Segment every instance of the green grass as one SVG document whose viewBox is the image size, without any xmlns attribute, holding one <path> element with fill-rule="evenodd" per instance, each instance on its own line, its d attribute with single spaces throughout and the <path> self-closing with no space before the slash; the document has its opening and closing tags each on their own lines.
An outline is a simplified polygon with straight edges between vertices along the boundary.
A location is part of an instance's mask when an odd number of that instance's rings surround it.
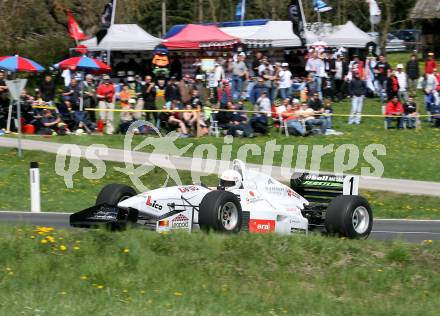
<svg viewBox="0 0 440 316">
<path fill-rule="evenodd" d="M 123 167 L 122 163 L 106 163 L 107 171 L 105 177 L 99 180 L 89 180 L 83 177 L 82 171 L 84 167 L 94 167 L 91 163 L 85 160 L 81 160 L 79 171 L 73 178 L 74 188 L 67 189 L 63 178 L 55 173 L 55 155 L 36 151 L 25 151 L 23 160 L 16 159 L 15 149 L 0 149 L 0 165 L 7 168 L 0 168 L 0 210 L 21 210 L 26 211 L 30 209 L 29 176 L 29 161 L 40 161 L 42 205 L 43 211 L 75 212 L 86 208 L 94 204 L 97 194 L 104 185 L 111 183 L 121 183 L 132 185 L 131 181 L 128 176 L 115 170 L 114 167 Z M 360 193 L 368 198 L 373 208 L 375 217 L 380 218 L 407 218 L 440 219 L 440 198 L 419 196 L 404 195 L 370 191 L 364 191 Z M 165 180 L 166 174 L 162 169 L 155 169 L 154 171 L 141 178 L 144 184 L 151 188 L 161 187 Z M 181 171 L 179 174 L 183 184 L 192 183 L 191 173 Z M 217 179 L 215 175 L 202 178 L 203 182 L 209 185 L 217 185 Z"/>
<path fill-rule="evenodd" d="M 384 130 L 383 118 L 365 118 L 360 126 L 348 125 L 346 117 L 335 117 L 334 122 L 334 128 L 345 133 L 341 136 L 316 136 L 304 138 L 300 137 L 286 137 L 279 134 L 277 130 L 272 130 L 270 135 L 266 137 L 260 136 L 251 140 L 240 138 L 234 139 L 231 159 L 235 157 L 238 149 L 241 145 L 252 143 L 260 146 L 264 155 L 264 147 L 266 142 L 275 139 L 279 145 L 295 145 L 295 149 L 291 166 L 295 168 L 296 162 L 297 145 L 325 145 L 334 144 L 334 152 L 324 156 L 321 165 L 321 170 L 334 171 L 334 154 L 337 148 L 344 144 L 354 144 L 358 146 L 360 154 L 359 163 L 352 169 L 345 172 L 359 174 L 362 167 L 370 167 L 363 155 L 365 147 L 371 144 L 383 144 L 386 148 L 386 156 L 378 156 L 384 166 L 384 177 L 423 180 L 440 181 L 440 172 L 438 172 L 438 159 L 434 159 L 440 154 L 440 129 L 431 128 L 423 119 L 421 130 Z M 124 137 L 120 135 L 97 135 L 91 136 L 41 137 L 37 136 L 27 137 L 31 139 L 53 142 L 72 143 L 81 145 L 104 144 L 109 147 L 122 149 L 124 145 Z M 221 148 L 224 144 L 224 138 L 206 137 L 201 138 L 179 139 L 175 142 L 179 148 L 189 144 L 195 144 L 183 155 L 191 156 L 195 147 L 200 144 L 213 144 L 219 149 L 217 155 L 220 159 Z M 378 99 L 367 99 L 364 110 L 364 114 L 381 114 L 381 109 Z M 333 105 L 337 114 L 348 114 L 351 106 L 348 101 Z M 283 152 L 275 152 L 274 165 L 281 165 Z M 263 163 L 263 156 L 248 156 L 248 162 Z M 312 149 L 310 146 L 306 167 L 310 167 L 312 155 Z M 144 137 L 140 136 L 134 139 L 133 148 L 142 141 Z M 420 93 L 417 100 L 423 110 L 424 106 Z M 145 147 L 142 151 L 151 151 L 152 147 Z"/>
<path fill-rule="evenodd" d="M 192 234 L 176 233 L 164 235 L 137 230 L 115 233 L 100 231 L 52 231 L 42 228 L 36 231 L 30 227 L 0 227 L 0 245 L 2 252 L 0 259 L 0 314 L 5 315 L 366 315 L 438 315 L 440 288 L 440 243 L 428 241 L 419 244 L 406 244 L 398 241 L 387 243 L 372 241 L 356 241 L 314 236 L 291 236 L 242 234 L 233 236 L 197 233 Z"/>
</svg>

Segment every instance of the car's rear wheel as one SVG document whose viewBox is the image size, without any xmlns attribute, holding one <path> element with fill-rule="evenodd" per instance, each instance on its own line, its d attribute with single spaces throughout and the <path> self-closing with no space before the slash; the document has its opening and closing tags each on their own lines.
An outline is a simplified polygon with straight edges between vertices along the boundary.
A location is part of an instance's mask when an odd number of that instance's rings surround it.
<svg viewBox="0 0 440 316">
<path fill-rule="evenodd" d="M 368 202 L 365 198 L 358 196 L 338 196 L 331 201 L 326 212 L 325 226 L 328 233 L 332 235 L 338 235 L 344 237 L 356 239 L 365 239 L 370 235 L 373 224 L 373 214 L 370 206 Z"/>
<path fill-rule="evenodd" d="M 240 231 L 242 227 L 242 211 L 240 201 L 236 195 L 228 191 L 212 191 L 205 195 L 199 207 L 199 224 L 201 229 L 207 231 L 212 230 L 220 232 L 232 233 L 236 233 Z"/>
</svg>

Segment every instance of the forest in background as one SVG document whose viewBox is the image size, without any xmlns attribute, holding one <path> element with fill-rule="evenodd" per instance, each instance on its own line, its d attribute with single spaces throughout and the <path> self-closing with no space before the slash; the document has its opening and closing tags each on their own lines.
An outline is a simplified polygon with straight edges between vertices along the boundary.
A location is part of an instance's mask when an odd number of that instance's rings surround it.
<svg viewBox="0 0 440 316">
<path fill-rule="evenodd" d="M 66 10 L 71 10 L 79 23 L 89 37 L 93 37 L 100 27 L 100 16 L 104 7 L 108 0 L 95 0 L 91 1 L 73 0 L 1 0 L 0 5 L 0 55 L 9 55 L 18 53 L 48 65 L 68 55 L 68 49 L 75 46 L 74 41 L 68 36 Z M 174 24 L 229 21 L 233 20 L 236 6 L 238 0 L 167 0 L 167 30 Z M 116 23 L 137 23 L 148 32 L 156 36 L 161 36 L 161 0 L 118 0 Z M 337 24 L 342 24 L 350 20 L 366 32 L 370 30 L 368 5 L 365 0 L 325 0 L 333 7 L 332 11 L 321 14 L 322 21 Z M 410 11 L 415 4 L 416 0 L 377 0 L 382 12 L 382 21 L 378 28 L 386 34 L 390 30 L 417 26 L 408 17 Z M 247 6 L 246 19 L 258 19 L 287 20 L 287 7 L 291 0 L 247 0 Z M 308 23 L 318 20 L 316 14 L 313 10 L 313 0 L 303 0 L 304 9 Z"/>
</svg>

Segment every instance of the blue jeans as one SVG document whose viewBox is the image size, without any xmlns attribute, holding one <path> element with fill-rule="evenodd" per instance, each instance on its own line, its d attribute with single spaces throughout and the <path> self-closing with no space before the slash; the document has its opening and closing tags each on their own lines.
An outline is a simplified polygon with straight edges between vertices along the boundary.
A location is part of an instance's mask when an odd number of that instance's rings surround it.
<svg viewBox="0 0 440 316">
<path fill-rule="evenodd" d="M 232 80 L 232 96 L 234 101 L 237 101 L 240 97 L 241 99 L 241 95 L 243 83 L 242 77 L 235 75 L 233 75 Z"/>
<path fill-rule="evenodd" d="M 332 117 L 330 116 L 323 116 L 322 115 L 321 120 L 325 122 L 326 126 L 326 129 L 332 129 Z"/>
<path fill-rule="evenodd" d="M 291 93 L 291 88 L 280 88 L 280 93 L 281 97 L 283 100 L 289 98 Z"/>
<path fill-rule="evenodd" d="M 364 96 L 353 96 L 352 99 L 352 107 L 350 116 L 348 122 L 350 124 L 360 124 L 361 120 L 361 116 L 363 105 L 364 100 Z"/>
<path fill-rule="evenodd" d="M 327 125 L 325 120 L 319 119 L 309 119 L 311 120 L 306 120 L 305 125 L 306 123 L 306 127 L 311 130 L 315 127 L 319 126 L 320 128 L 321 133 L 324 134 L 326 133 Z"/>
<path fill-rule="evenodd" d="M 416 117 L 412 116 L 405 116 L 404 119 L 405 124 L 407 128 L 412 129 L 416 127 Z"/>
<path fill-rule="evenodd" d="M 397 123 L 397 128 L 402 129 L 403 127 L 403 117 L 399 116 L 395 116 L 397 117 L 387 117 L 386 119 L 387 127 L 388 129 L 392 127 L 392 122 L 395 120 Z"/>
<path fill-rule="evenodd" d="M 294 134 L 298 134 L 302 136 L 306 135 L 305 134 L 305 130 L 302 124 L 297 120 L 291 120 L 287 121 L 287 127 L 290 133 L 290 129 L 291 131 L 292 129 Z"/>
</svg>

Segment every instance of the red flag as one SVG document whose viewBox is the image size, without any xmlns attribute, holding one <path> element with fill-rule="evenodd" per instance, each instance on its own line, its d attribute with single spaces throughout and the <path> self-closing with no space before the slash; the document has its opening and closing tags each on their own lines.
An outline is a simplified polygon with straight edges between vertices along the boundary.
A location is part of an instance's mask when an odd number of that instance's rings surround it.
<svg viewBox="0 0 440 316">
<path fill-rule="evenodd" d="M 87 38 L 85 34 L 73 16 L 71 11 L 68 11 L 68 29 L 71 37 L 77 41 L 86 39 Z"/>
</svg>

